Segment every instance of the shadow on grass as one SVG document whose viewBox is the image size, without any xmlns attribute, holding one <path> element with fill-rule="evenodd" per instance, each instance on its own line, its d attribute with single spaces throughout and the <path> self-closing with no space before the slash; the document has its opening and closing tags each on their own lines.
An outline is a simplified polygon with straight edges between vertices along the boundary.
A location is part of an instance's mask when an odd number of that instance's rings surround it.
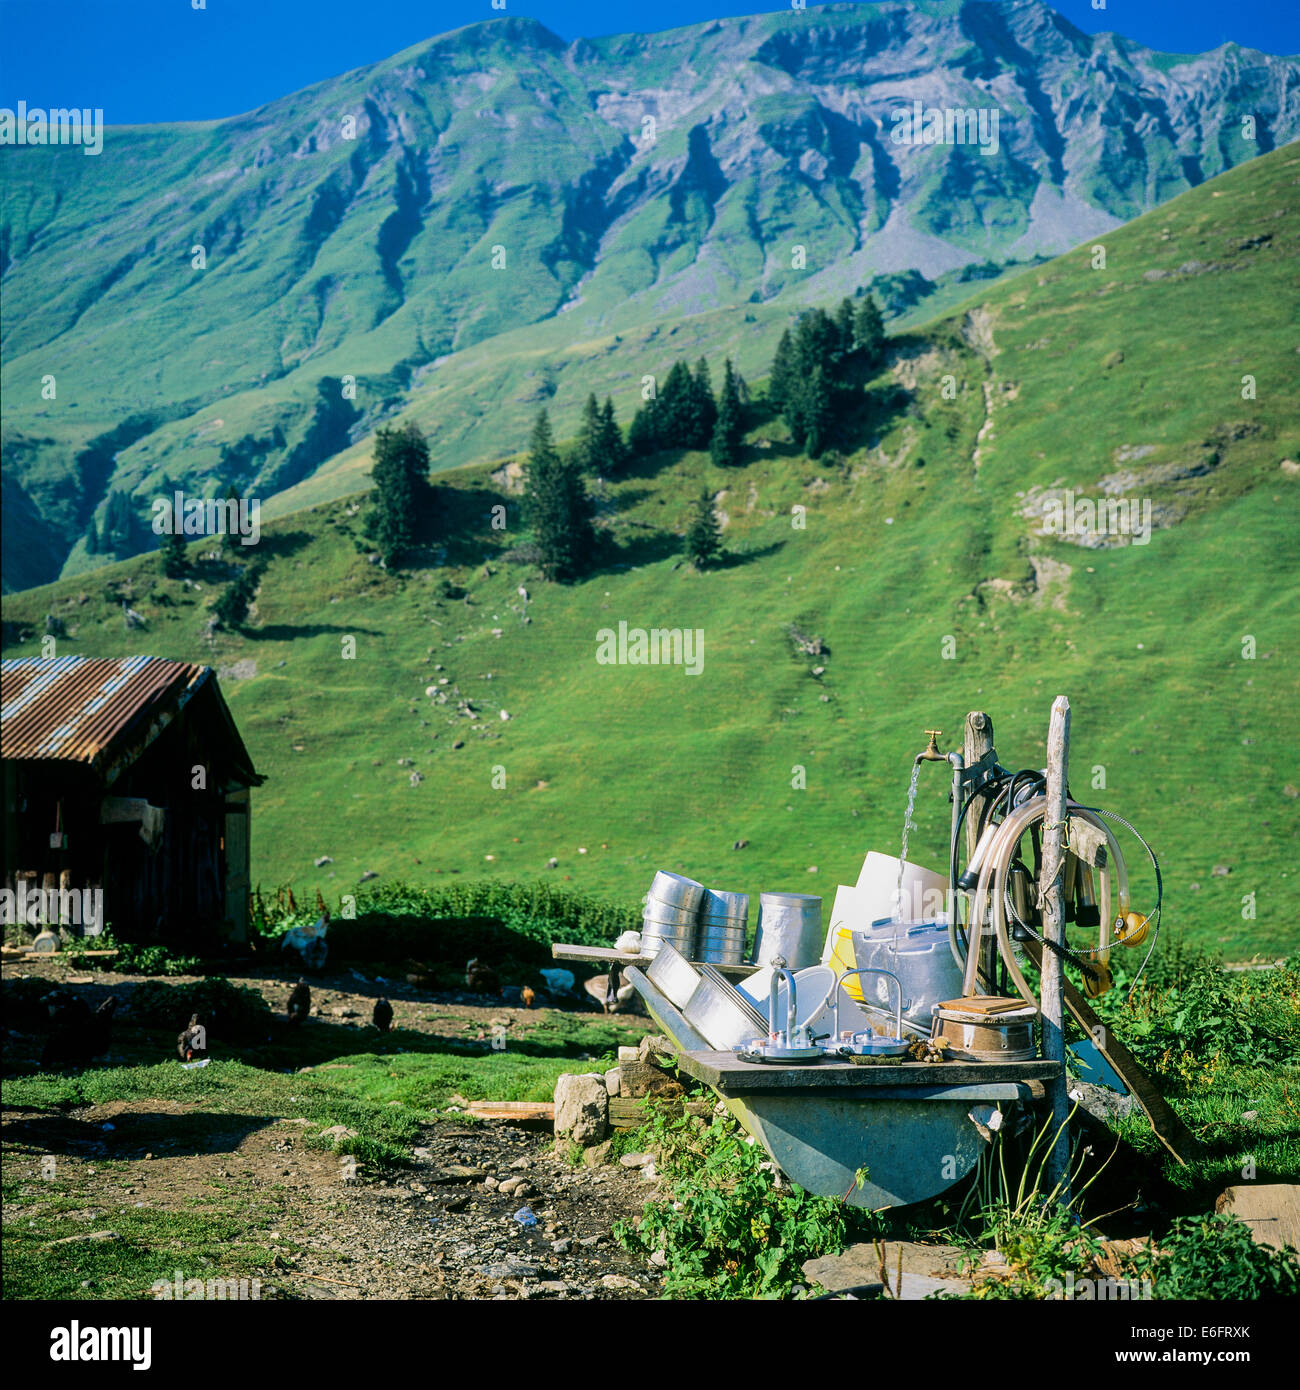
<svg viewBox="0 0 1300 1390">
<path fill-rule="evenodd" d="M 286 641 L 332 634 L 357 634 L 371 636 L 384 636 L 381 632 L 356 625 L 343 626 L 331 624 L 268 624 L 260 627 L 241 629 L 240 636 L 251 641 Z"/>
<path fill-rule="evenodd" d="M 35 1116 L 9 1119 L 5 1125 L 5 1144 L 29 1144 L 40 1153 L 88 1158 L 109 1157 L 116 1161 L 141 1159 L 152 1153 L 172 1158 L 229 1152 L 238 1147 L 249 1135 L 276 1123 L 277 1116 L 211 1112 L 187 1109 L 173 1113 L 152 1110 L 120 1111 L 113 1116 L 113 1130 L 105 1130 L 102 1122 L 81 1119 L 59 1111 L 49 1111 Z"/>
</svg>

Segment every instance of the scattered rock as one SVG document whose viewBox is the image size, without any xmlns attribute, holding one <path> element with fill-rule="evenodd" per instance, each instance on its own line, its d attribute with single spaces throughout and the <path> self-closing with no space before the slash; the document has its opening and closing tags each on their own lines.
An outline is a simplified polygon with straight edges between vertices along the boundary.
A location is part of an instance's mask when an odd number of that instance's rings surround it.
<svg viewBox="0 0 1300 1390">
<path fill-rule="evenodd" d="M 1212 870 L 1212 877 L 1225 877 L 1231 874 L 1231 870 L 1230 866 L 1220 864 L 1216 864 Z"/>
<path fill-rule="evenodd" d="M 314 860 L 314 867 L 320 868 L 335 862 L 333 858 L 327 855 L 322 855 Z"/>
<path fill-rule="evenodd" d="M 479 1182 L 485 1179 L 487 1175 L 484 1169 L 466 1165 L 451 1164 L 444 1167 L 432 1179 L 435 1183 L 444 1184 Z"/>
<path fill-rule="evenodd" d="M 589 1167 L 599 1167 L 606 1163 L 612 1148 L 612 1140 L 608 1139 L 586 1149 L 583 1156 L 584 1164 Z"/>
<path fill-rule="evenodd" d="M 602 1076 L 594 1074 L 565 1074 L 558 1078 L 554 1092 L 555 1108 L 554 1128 L 557 1135 L 567 1135 L 577 1142 L 589 1145 L 605 1140 L 608 1130 L 608 1096 Z"/>
<path fill-rule="evenodd" d="M 622 1155 L 619 1161 L 621 1166 L 631 1169 L 638 1169 L 654 1162 L 654 1155 L 650 1153 L 635 1152 Z"/>
</svg>

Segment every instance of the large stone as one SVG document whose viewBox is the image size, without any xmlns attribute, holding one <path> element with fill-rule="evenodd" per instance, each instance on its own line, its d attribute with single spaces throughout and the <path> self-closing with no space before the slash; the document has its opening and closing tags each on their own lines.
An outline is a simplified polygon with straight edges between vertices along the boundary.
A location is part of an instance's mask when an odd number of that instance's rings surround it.
<svg viewBox="0 0 1300 1390">
<path fill-rule="evenodd" d="M 885 1247 L 885 1270 L 891 1292 L 897 1290 L 899 1253 L 901 1247 L 903 1275 L 902 1300 L 922 1299 L 932 1292 L 962 1293 L 969 1285 L 960 1275 L 956 1264 L 961 1252 L 955 1247 L 940 1245 L 926 1246 L 911 1242 L 889 1241 Z M 873 1243 L 852 1244 L 838 1255 L 829 1255 L 806 1261 L 801 1269 L 806 1279 L 832 1293 L 879 1284 L 882 1278 L 880 1255 Z"/>
<path fill-rule="evenodd" d="M 605 1072 L 604 1077 L 607 1095 L 611 1097 L 619 1097 L 621 1084 L 620 1071 L 617 1067 Z"/>
<path fill-rule="evenodd" d="M 646 1035 L 640 1041 L 637 1051 L 637 1059 L 642 1062 L 652 1062 L 656 1057 L 665 1056 L 675 1056 L 677 1050 L 670 1040 L 662 1035 Z"/>
<path fill-rule="evenodd" d="M 564 1074 L 557 1079 L 554 1095 L 555 1106 L 554 1127 L 556 1135 L 566 1135 L 579 1144 L 590 1145 L 598 1143 L 606 1138 L 608 1131 L 608 1094 L 602 1074 Z"/>
<path fill-rule="evenodd" d="M 1216 1201 L 1216 1212 L 1228 1212 L 1242 1219 L 1250 1229 L 1254 1242 L 1279 1249 L 1287 1245 L 1300 1250 L 1300 1184 L 1258 1184 L 1233 1186 L 1226 1189 Z"/>
</svg>

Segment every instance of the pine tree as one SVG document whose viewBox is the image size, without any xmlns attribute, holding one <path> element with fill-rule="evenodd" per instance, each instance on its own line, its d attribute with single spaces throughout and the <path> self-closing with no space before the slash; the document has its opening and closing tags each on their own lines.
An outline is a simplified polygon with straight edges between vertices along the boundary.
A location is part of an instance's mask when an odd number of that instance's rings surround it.
<svg viewBox="0 0 1300 1390">
<path fill-rule="evenodd" d="M 884 325 L 880 310 L 873 296 L 869 293 L 862 298 L 857 307 L 854 325 L 855 350 L 871 366 L 878 365 L 883 355 L 885 336 Z"/>
<path fill-rule="evenodd" d="M 223 550 L 233 549 L 237 543 L 233 525 L 221 532 L 218 539 L 218 547 Z M 226 489 L 224 501 L 234 503 L 236 510 L 241 499 L 241 495 L 237 487 L 232 483 Z M 231 508 L 223 508 L 223 515 L 231 516 Z M 174 519 L 174 524 L 178 526 L 182 523 L 178 519 Z"/>
<path fill-rule="evenodd" d="M 679 360 L 673 364 L 658 394 L 660 437 L 660 447 L 692 448 L 691 442 L 694 420 L 695 385 L 686 363 Z"/>
<path fill-rule="evenodd" d="M 599 475 L 604 473 L 602 453 L 602 420 L 596 397 L 592 392 L 586 400 L 575 445 L 573 460 L 581 473 L 588 475 Z"/>
<path fill-rule="evenodd" d="M 834 318 L 837 339 L 836 353 L 839 358 L 848 357 L 855 349 L 855 313 L 853 301 L 847 297 L 841 301 Z"/>
<path fill-rule="evenodd" d="M 637 410 L 630 425 L 628 435 L 628 449 L 634 456 L 647 456 L 666 446 L 663 436 L 660 404 L 657 398 L 651 398 Z"/>
<path fill-rule="evenodd" d="M 537 418 L 530 440 L 525 499 L 525 508 L 540 554 L 540 565 L 545 579 L 563 582 L 579 577 L 590 564 L 595 544 L 591 505 L 581 474 L 575 465 L 562 459 L 555 446 L 547 412 L 542 408 Z"/>
<path fill-rule="evenodd" d="M 419 426 L 409 422 L 401 427 L 383 426 L 376 432 L 372 473 L 374 486 L 371 509 L 366 522 L 367 533 L 378 548 L 386 563 L 391 563 L 415 542 L 420 518 L 428 500 L 429 449 Z"/>
<path fill-rule="evenodd" d="M 715 465 L 726 467 L 739 465 L 741 458 L 741 442 L 743 435 L 744 415 L 739 393 L 738 381 L 730 359 L 726 359 L 724 370 L 724 379 L 718 402 L 717 416 L 710 444 L 710 454 Z"/>
<path fill-rule="evenodd" d="M 220 595 L 213 607 L 213 611 L 219 626 L 227 630 L 234 630 L 242 627 L 248 613 L 249 607 L 260 583 L 264 567 L 260 561 L 244 568 Z"/>
<path fill-rule="evenodd" d="M 622 472 L 627 462 L 627 447 L 616 419 L 612 398 L 607 395 L 601 417 L 599 439 L 599 449 L 601 461 L 601 471 L 605 477 L 618 477 Z"/>
<path fill-rule="evenodd" d="M 772 408 L 779 413 L 783 412 L 786 406 L 792 382 L 793 350 L 793 339 L 790 329 L 786 328 L 781 335 L 772 363 L 767 395 Z"/>
<path fill-rule="evenodd" d="M 810 376 L 803 403 L 802 416 L 803 444 L 809 456 L 816 459 L 829 444 L 834 420 L 834 407 L 831 385 L 822 366 L 818 365 Z"/>
<path fill-rule="evenodd" d="M 85 546 L 88 554 L 96 554 L 99 550 L 99 530 L 93 514 L 88 523 L 85 534 Z"/>
<path fill-rule="evenodd" d="M 165 535 L 160 550 L 163 574 L 169 578 L 176 579 L 184 577 L 190 571 L 185 539 L 179 530 L 174 529 Z"/>
<path fill-rule="evenodd" d="M 720 529 L 714 509 L 713 500 L 707 489 L 702 489 L 696 501 L 684 542 L 684 552 L 697 569 L 705 569 L 716 563 L 722 553 Z"/>
<path fill-rule="evenodd" d="M 696 364 L 689 397 L 687 448 L 702 449 L 709 447 L 717 416 L 717 407 L 711 384 L 711 377 L 706 359 L 701 357 Z"/>
</svg>

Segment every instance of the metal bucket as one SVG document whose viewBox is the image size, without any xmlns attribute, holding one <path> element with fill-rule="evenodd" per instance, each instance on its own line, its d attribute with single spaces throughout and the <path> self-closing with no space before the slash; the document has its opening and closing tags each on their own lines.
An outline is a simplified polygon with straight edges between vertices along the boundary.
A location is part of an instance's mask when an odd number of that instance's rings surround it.
<svg viewBox="0 0 1300 1390">
<path fill-rule="evenodd" d="M 645 900 L 642 918 L 668 925 L 693 925 L 697 920 L 697 915 L 694 909 L 683 908 L 649 896 Z"/>
<path fill-rule="evenodd" d="M 778 957 L 783 957 L 792 971 L 819 963 L 823 941 L 821 918 L 822 898 L 814 895 L 783 893 L 763 893 L 760 898 L 760 911 L 754 961 L 760 966 L 768 964 Z"/>
<path fill-rule="evenodd" d="M 726 965 L 741 965 L 744 961 L 746 930 L 742 920 L 738 925 L 720 926 L 701 923 L 698 929 L 695 945 L 696 958 L 701 961 Z"/>
<path fill-rule="evenodd" d="M 712 1048 L 721 1051 L 732 1050 L 767 1034 L 767 1025 L 760 1015 L 721 977 L 704 968 L 694 992 L 683 1010 L 683 1016 L 709 1043 Z"/>
<path fill-rule="evenodd" d="M 641 934 L 641 956 L 648 958 L 655 957 L 666 943 L 688 959 L 694 955 L 696 928 L 693 920 L 686 923 L 668 923 L 655 921 L 647 917 L 643 919 Z"/>
<path fill-rule="evenodd" d="M 703 885 L 694 880 L 666 871 L 659 871 L 652 882 L 647 899 L 654 899 L 668 906 L 686 910 L 692 913 L 698 911 L 704 890 Z"/>
<path fill-rule="evenodd" d="M 743 924 L 748 918 L 749 895 L 745 893 L 711 889 L 705 889 L 699 907 L 699 915 L 701 920 L 712 918 L 725 919 L 739 919 Z"/>
<path fill-rule="evenodd" d="M 695 947 L 697 959 L 715 964 L 738 965 L 744 962 L 749 896 L 744 893 L 712 889 L 706 889 L 703 894 L 699 912 Z"/>
<path fill-rule="evenodd" d="M 699 982 L 700 974 L 680 952 L 669 943 L 662 941 L 653 959 L 646 969 L 646 976 L 675 1007 L 680 1009 L 685 1007 Z"/>
</svg>

